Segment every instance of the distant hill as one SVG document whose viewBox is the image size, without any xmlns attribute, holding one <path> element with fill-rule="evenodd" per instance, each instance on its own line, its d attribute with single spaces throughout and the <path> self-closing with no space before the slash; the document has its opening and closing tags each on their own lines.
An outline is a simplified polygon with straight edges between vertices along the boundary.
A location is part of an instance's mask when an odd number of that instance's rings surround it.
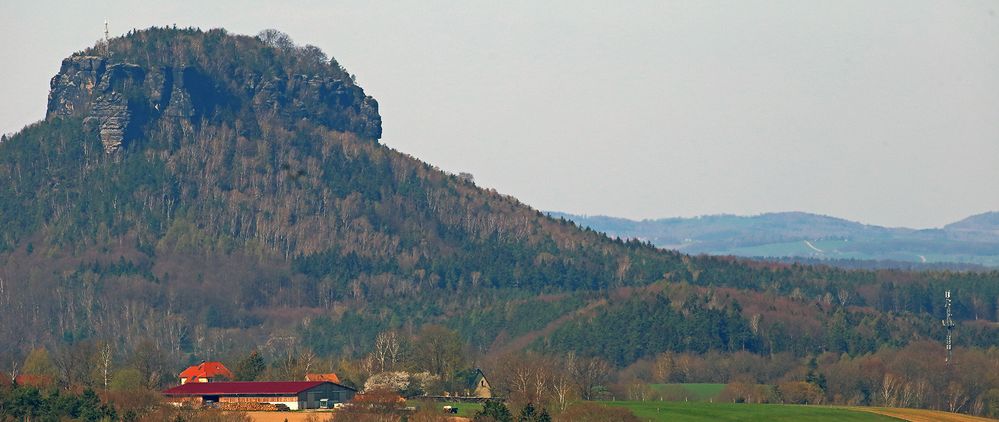
<svg viewBox="0 0 999 422">
<path fill-rule="evenodd" d="M 648 241 L 658 246 L 693 254 L 730 255 L 749 257 L 794 257 L 823 260 L 880 261 L 883 267 L 897 267 L 908 263 L 921 264 L 954 263 L 964 265 L 999 266 L 999 212 L 990 212 L 973 216 L 938 229 L 919 230 L 907 228 L 890 228 L 865 224 L 827 216 L 798 212 L 767 213 L 755 216 L 717 215 L 690 218 L 671 218 L 639 221 L 603 216 L 583 216 L 552 212 L 553 217 L 562 217 L 614 237 Z"/>
<path fill-rule="evenodd" d="M 999 238 L 999 212 L 994 211 L 975 215 L 945 226 L 944 230 L 955 235 L 967 233 L 973 236 L 978 235 L 995 238 Z"/>
</svg>

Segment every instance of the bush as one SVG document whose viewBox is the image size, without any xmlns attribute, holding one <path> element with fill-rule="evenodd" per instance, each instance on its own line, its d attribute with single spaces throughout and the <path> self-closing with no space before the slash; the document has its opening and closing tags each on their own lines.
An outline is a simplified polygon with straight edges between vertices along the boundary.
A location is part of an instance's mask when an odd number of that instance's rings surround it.
<svg viewBox="0 0 999 422">
<path fill-rule="evenodd" d="M 814 384 L 803 381 L 789 381 L 778 384 L 779 393 L 784 403 L 793 404 L 822 404 L 824 400 L 824 395 L 821 389 Z"/>
<path fill-rule="evenodd" d="M 143 376 L 139 370 L 132 368 L 125 368 L 114 372 L 109 386 L 112 391 L 123 392 L 134 391 L 143 387 Z"/>
<path fill-rule="evenodd" d="M 727 384 L 718 397 L 719 401 L 733 402 L 738 403 L 769 403 L 774 401 L 773 392 L 771 388 L 765 385 L 745 382 L 732 382 Z"/>
<path fill-rule="evenodd" d="M 513 422 L 513 415 L 503 402 L 489 400 L 484 405 L 483 410 L 477 412 L 473 419 L 476 422 Z"/>
</svg>

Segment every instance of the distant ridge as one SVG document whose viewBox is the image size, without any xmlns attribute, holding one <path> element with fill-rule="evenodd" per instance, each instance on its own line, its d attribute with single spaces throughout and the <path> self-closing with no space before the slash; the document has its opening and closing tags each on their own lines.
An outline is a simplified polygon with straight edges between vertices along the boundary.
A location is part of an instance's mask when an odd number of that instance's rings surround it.
<svg viewBox="0 0 999 422">
<path fill-rule="evenodd" d="M 636 220 L 604 216 L 583 216 L 551 211 L 553 217 L 562 217 L 614 237 L 648 241 L 660 247 L 679 250 L 686 253 L 781 258 L 806 258 L 810 260 L 852 261 L 848 266 L 857 267 L 856 261 L 880 261 L 882 264 L 860 265 L 864 267 L 908 268 L 913 264 L 956 264 L 959 269 L 980 266 L 999 267 L 999 212 L 988 212 L 972 216 L 937 229 L 891 228 L 866 224 L 829 216 L 800 212 L 785 212 L 767 213 L 754 216 L 712 215 L 687 218 L 672 218 Z"/>
<path fill-rule="evenodd" d="M 999 212 L 993 211 L 971 216 L 957 222 L 946 225 L 943 230 L 953 231 L 988 233 L 999 237 Z"/>
</svg>

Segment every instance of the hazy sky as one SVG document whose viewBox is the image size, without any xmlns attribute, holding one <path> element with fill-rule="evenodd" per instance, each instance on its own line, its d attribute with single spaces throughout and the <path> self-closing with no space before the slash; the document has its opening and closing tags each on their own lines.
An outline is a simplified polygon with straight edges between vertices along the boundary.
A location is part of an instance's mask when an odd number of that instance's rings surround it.
<svg viewBox="0 0 999 422">
<path fill-rule="evenodd" d="M 337 58 L 380 103 L 384 124 L 383 143 L 452 172 L 471 171 L 479 184 L 514 196 L 539 209 L 640 218 L 801 210 L 889 226 L 934 227 L 999 206 L 999 2 L 989 1 L 657 1 L 391 2 L 97 1 L 36 1 L 0 3 L 0 131 L 9 133 L 44 117 L 48 84 L 62 58 L 95 42 L 109 18 L 112 36 L 153 25 L 219 27 L 248 35 L 270 27 L 287 32 L 298 44 L 313 43 Z"/>
</svg>

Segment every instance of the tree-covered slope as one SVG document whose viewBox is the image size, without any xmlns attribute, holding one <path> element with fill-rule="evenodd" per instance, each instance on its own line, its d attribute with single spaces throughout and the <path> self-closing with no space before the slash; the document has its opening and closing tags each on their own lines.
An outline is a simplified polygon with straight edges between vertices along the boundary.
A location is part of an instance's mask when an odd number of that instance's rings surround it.
<svg viewBox="0 0 999 422">
<path fill-rule="evenodd" d="M 0 143 L 0 275 L 8 286 L 5 322 L 5 338 L 59 337 L 140 335 L 142 326 L 109 327 L 107 319 L 117 319 L 126 301 L 140 314 L 134 321 L 175 319 L 189 327 L 254 325 L 260 319 L 245 317 L 246 310 L 263 307 L 329 308 L 340 301 L 381 297 L 404 297 L 424 291 L 489 288 L 527 291 L 594 289 L 653 283 L 680 267 L 679 255 L 640 244 L 616 242 L 542 215 L 509 197 L 485 190 L 379 144 L 380 122 L 376 105 L 338 64 L 314 47 L 296 47 L 281 33 L 263 33 L 260 37 L 234 36 L 222 31 L 153 29 L 110 40 L 107 54 L 100 45 L 68 57 L 53 80 L 47 118 Z"/>
</svg>

